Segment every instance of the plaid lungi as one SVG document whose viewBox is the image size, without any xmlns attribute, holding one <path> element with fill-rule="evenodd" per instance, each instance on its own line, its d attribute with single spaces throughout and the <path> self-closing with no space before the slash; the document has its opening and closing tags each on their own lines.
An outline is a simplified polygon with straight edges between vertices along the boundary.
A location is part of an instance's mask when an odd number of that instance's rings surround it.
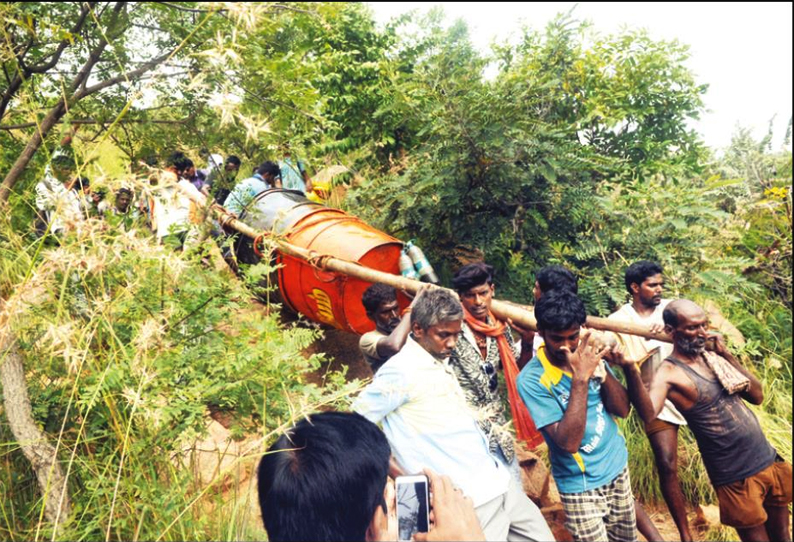
<svg viewBox="0 0 794 542">
<path fill-rule="evenodd" d="M 636 542 L 637 536 L 635 511 L 628 467 L 627 467 L 611 482 L 598 488 L 580 493 L 560 494 L 566 517 L 566 527 L 577 542 Z"/>
</svg>

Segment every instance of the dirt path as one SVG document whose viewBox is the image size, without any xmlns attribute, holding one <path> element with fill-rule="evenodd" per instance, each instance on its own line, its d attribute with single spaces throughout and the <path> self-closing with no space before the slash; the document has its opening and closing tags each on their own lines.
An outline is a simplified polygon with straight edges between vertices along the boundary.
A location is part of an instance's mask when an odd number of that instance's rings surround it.
<svg viewBox="0 0 794 542">
<path fill-rule="evenodd" d="M 663 541 L 677 541 L 681 539 L 677 528 L 664 503 L 643 503 L 644 508 L 659 532 Z M 692 533 L 696 541 L 705 541 L 704 537 L 705 531 L 694 527 L 694 522 L 696 515 L 693 509 L 688 515 Z"/>
<path fill-rule="evenodd" d="M 367 379 L 373 377 L 369 364 L 365 362 L 358 347 L 359 335 L 342 331 L 337 329 L 325 329 L 323 338 L 317 341 L 304 351 L 304 354 L 309 355 L 313 353 L 325 353 L 328 360 L 316 371 L 307 375 L 306 380 L 319 386 L 323 385 L 326 374 L 330 372 L 347 370 L 346 377 L 348 381 L 356 379 Z"/>
</svg>

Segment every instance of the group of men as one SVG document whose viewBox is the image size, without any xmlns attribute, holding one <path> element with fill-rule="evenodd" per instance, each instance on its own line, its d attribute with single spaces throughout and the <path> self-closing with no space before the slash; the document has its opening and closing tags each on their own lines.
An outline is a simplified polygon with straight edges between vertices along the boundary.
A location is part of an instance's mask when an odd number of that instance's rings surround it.
<svg viewBox="0 0 794 542">
<path fill-rule="evenodd" d="M 624 333 L 599 333 L 586 327 L 585 307 L 577 294 L 577 279 L 569 270 L 553 265 L 537 272 L 535 286 L 537 333 L 496 318 L 490 309 L 495 290 L 491 267 L 481 262 L 462 267 L 453 278 L 454 291 L 427 287 L 400 313 L 395 290 L 377 283 L 365 292 L 362 303 L 377 329 L 360 337 L 360 349 L 374 371 L 373 381 L 356 397 L 352 413 L 325 413 L 311 416 L 281 437 L 259 465 L 260 500 L 266 529 L 272 540 L 323 539 L 394 539 L 387 522 L 395 503 L 388 476 L 430 471 L 432 486 L 442 486 L 438 472 L 460 498 L 431 499 L 436 521 L 421 539 L 554 540 L 541 512 L 523 493 L 497 374 L 502 370 L 548 446 L 552 471 L 566 515 L 566 526 L 576 541 L 637 541 L 638 530 L 650 541 L 661 537 L 632 494 L 626 442 L 614 418 L 627 416 L 633 404 L 644 423 L 657 463 L 663 493 L 682 540 L 691 540 L 684 498 L 677 478 L 677 435 L 680 426 L 688 424 L 696 438 L 706 470 L 718 496 L 722 523 L 734 527 L 743 541 L 790 540 L 788 505 L 792 490 L 792 465 L 782 460 L 764 436 L 757 419 L 744 401 L 759 404 L 763 398 L 760 381 L 729 352 L 721 336 L 708 331 L 708 315 L 690 300 L 663 300 L 663 270 L 657 263 L 642 261 L 629 266 L 624 277 L 631 300 L 609 317 L 613 320 L 644 325 L 659 336 L 658 340 Z M 313 507 L 313 523 L 301 522 L 304 506 Z M 330 441 L 325 432 L 344 431 L 336 437 L 337 447 L 325 447 Z M 509 376 L 514 363 L 523 369 L 513 382 Z M 454 507 L 459 520 L 443 522 Z M 617 378 L 614 367 L 620 367 L 625 385 Z M 355 513 L 359 527 L 341 532 L 350 528 Z"/>
<path fill-rule="evenodd" d="M 253 175 L 241 181 L 222 199 L 217 199 L 227 210 L 239 216 L 246 208 L 257 194 L 272 188 L 282 188 L 296 191 L 306 194 L 311 193 L 313 188 L 311 179 L 308 175 L 304 161 L 293 159 L 289 146 L 285 145 L 281 147 L 283 158 L 277 162 L 266 161 L 254 169 Z"/>
<path fill-rule="evenodd" d="M 180 249 L 198 237 L 199 227 L 205 221 L 192 196 L 200 194 L 212 198 L 238 216 L 242 213 L 258 193 L 269 188 L 286 188 L 306 193 L 312 190 L 311 180 L 302 161 L 293 159 L 288 146 L 282 146 L 282 158 L 277 162 L 266 161 L 256 168 L 253 175 L 235 184 L 241 165 L 241 160 L 233 154 L 225 159 L 219 154 L 208 154 L 206 168 L 197 168 L 193 161 L 182 152 L 177 151 L 168 156 L 161 170 L 155 158 L 137 165 L 134 169 L 148 176 L 151 187 L 136 196 L 130 188 L 122 187 L 114 193 L 113 201 L 109 202 L 103 189 L 91 189 L 87 178 L 75 175 L 75 161 L 69 145 L 72 136 L 68 136 L 47 167 L 43 179 L 36 185 L 37 231 L 42 236 L 47 230 L 58 235 L 76 227 L 86 218 L 115 216 L 123 224 L 136 222 L 139 218 L 152 230 L 160 242 Z"/>
<path fill-rule="evenodd" d="M 132 191 L 128 188 L 122 187 L 115 192 L 112 204 L 106 199 L 106 191 L 99 189 L 91 189 L 89 178 L 74 175 L 75 165 L 72 157 L 64 153 L 55 155 L 46 170 L 44 177 L 35 187 L 35 205 L 37 215 L 34 228 L 38 236 L 43 236 L 48 230 L 53 234 L 60 234 L 79 225 L 83 221 L 91 217 L 105 218 L 113 216 L 114 220 L 123 221 L 134 216 L 136 212 L 132 205 Z"/>
</svg>

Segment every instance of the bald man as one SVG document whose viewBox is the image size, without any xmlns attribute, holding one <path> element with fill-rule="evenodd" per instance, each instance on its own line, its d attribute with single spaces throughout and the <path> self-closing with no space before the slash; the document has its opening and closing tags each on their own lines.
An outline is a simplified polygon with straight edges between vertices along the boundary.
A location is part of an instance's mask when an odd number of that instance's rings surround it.
<svg viewBox="0 0 794 542">
<path fill-rule="evenodd" d="M 719 501 L 721 522 L 736 529 L 742 541 L 764 542 L 772 540 L 791 541 L 788 504 L 792 502 L 792 467 L 780 457 L 765 437 L 757 419 L 744 401 L 759 405 L 763 400 L 762 385 L 754 375 L 743 367 L 727 348 L 721 335 L 708 332 L 708 317 L 698 304 L 683 299 L 671 302 L 664 310 L 665 331 L 673 337 L 674 351 L 657 370 L 648 393 L 637 378 L 628 379 L 629 396 L 646 424 L 652 422 L 662 410 L 666 399 L 670 400 L 685 418 L 696 438 L 704 464 Z M 720 360 L 707 361 L 707 357 L 722 358 L 750 382 L 745 388 L 732 394 L 724 388 L 711 366 Z M 708 343 L 712 351 L 705 351 Z"/>
</svg>

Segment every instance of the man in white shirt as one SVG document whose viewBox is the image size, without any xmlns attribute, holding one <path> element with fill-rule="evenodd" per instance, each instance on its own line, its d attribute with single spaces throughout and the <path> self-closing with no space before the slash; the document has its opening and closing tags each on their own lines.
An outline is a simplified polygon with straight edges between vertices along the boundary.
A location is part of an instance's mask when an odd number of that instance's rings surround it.
<svg viewBox="0 0 794 542">
<path fill-rule="evenodd" d="M 162 243 L 173 247 L 177 250 L 181 250 L 191 228 L 191 207 L 196 205 L 185 195 L 185 191 L 190 192 L 199 197 L 200 193 L 191 182 L 182 177 L 189 163 L 182 153 L 174 153 L 159 179 L 158 184 L 152 204 L 153 224 L 158 240 Z"/>
<path fill-rule="evenodd" d="M 83 211 L 79 197 L 72 187 L 73 182 L 72 175 L 74 168 L 74 160 L 67 154 L 62 152 L 55 154 L 50 165 L 46 167 L 44 177 L 35 187 L 36 197 L 35 204 L 43 220 L 50 225 L 50 231 L 55 234 L 59 234 L 71 229 L 83 220 Z"/>
<path fill-rule="evenodd" d="M 657 419 L 644 427 L 653 449 L 663 495 L 683 541 L 692 541 L 687 518 L 685 499 L 679 483 L 677 471 L 677 436 L 679 427 L 687 422 L 670 401 L 666 400 L 665 405 Z M 663 313 L 670 300 L 662 299 L 664 283 L 662 266 L 651 261 L 640 261 L 632 264 L 625 272 L 625 285 L 633 299 L 610 315 L 608 319 L 648 326 L 659 334 L 664 328 Z M 658 367 L 672 352 L 673 344 L 628 334 L 615 334 L 618 341 L 624 348 L 626 358 L 638 362 L 646 358 L 640 366 L 643 382 L 649 385 Z M 649 356 L 654 349 L 658 350 Z"/>
<path fill-rule="evenodd" d="M 487 540 L 554 540 L 553 536 L 539 510 L 526 496 L 500 459 L 490 453 L 488 440 L 480 428 L 454 373 L 449 364 L 449 358 L 461 333 L 463 310 L 460 303 L 451 292 L 443 289 L 433 289 L 423 293 L 416 299 L 411 312 L 411 334 L 403 348 L 380 368 L 373 381 L 356 399 L 353 409 L 371 421 L 381 424 L 401 471 L 408 473 L 418 473 L 425 467 L 446 475 L 472 500 Z"/>
</svg>

